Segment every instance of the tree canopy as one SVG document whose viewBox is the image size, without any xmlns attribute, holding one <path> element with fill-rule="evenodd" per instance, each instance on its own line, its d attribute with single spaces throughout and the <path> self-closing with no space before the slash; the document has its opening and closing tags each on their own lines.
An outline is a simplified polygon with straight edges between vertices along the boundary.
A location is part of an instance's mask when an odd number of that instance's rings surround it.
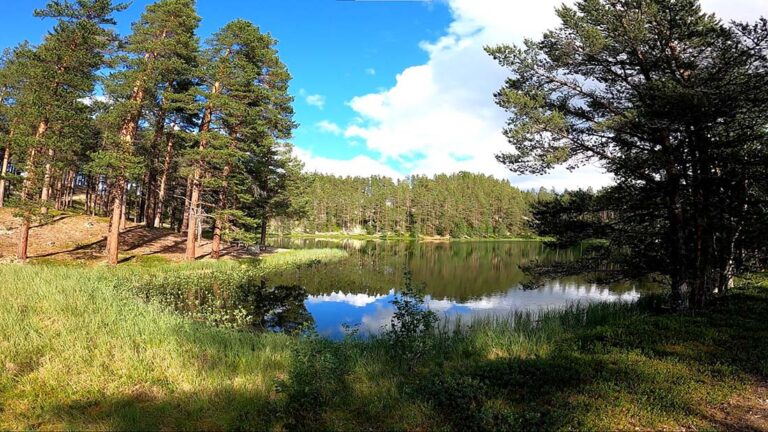
<svg viewBox="0 0 768 432">
<path fill-rule="evenodd" d="M 572 167 L 596 162 L 615 176 L 617 184 L 610 192 L 610 205 L 628 233 L 642 232 L 631 246 L 617 237 L 612 244 L 634 250 L 637 265 L 669 276 L 674 301 L 700 307 L 711 294 L 726 291 L 737 268 L 738 256 L 752 248 L 745 234 L 764 200 L 768 123 L 768 94 L 753 89 L 764 88 L 768 79 L 768 23 L 764 18 L 755 24 L 724 24 L 714 16 L 702 12 L 698 0 L 583 0 L 556 10 L 562 24 L 536 41 L 529 40 L 520 46 L 501 45 L 486 50 L 512 73 L 505 85 L 496 95 L 496 102 L 511 114 L 504 132 L 516 152 L 500 154 L 497 158 L 515 172 L 541 174 L 562 163 Z"/>
</svg>

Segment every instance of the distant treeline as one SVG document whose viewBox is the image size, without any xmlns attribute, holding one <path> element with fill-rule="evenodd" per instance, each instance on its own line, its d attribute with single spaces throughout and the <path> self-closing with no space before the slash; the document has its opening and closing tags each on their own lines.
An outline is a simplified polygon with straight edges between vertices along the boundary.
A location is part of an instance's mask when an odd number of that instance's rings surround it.
<svg viewBox="0 0 768 432">
<path fill-rule="evenodd" d="M 308 202 L 305 214 L 298 218 L 279 218 L 274 229 L 283 233 L 289 232 L 318 233 L 341 232 L 359 234 L 407 236 L 494 237 L 527 236 L 532 235 L 528 222 L 531 203 L 539 199 L 542 194 L 551 195 L 550 191 L 524 192 L 507 182 L 483 175 L 464 172 L 451 175 L 438 175 L 434 177 L 414 176 L 399 180 L 379 176 L 363 177 L 341 177 L 309 173 L 305 177 Z"/>
</svg>

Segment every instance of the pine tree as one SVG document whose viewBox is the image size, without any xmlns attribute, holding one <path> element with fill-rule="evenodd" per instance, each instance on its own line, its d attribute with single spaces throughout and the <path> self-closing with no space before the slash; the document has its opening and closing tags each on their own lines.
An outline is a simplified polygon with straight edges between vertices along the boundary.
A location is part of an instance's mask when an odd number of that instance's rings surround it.
<svg viewBox="0 0 768 432">
<path fill-rule="evenodd" d="M 25 117 L 24 106 L 22 102 L 25 87 L 28 83 L 29 69 L 33 51 L 26 42 L 11 50 L 5 50 L 0 61 L 0 136 L 2 152 L 2 165 L 0 169 L 0 207 L 4 207 L 11 184 L 8 169 L 12 157 L 19 149 L 15 142 L 24 137 L 23 124 Z"/>
<path fill-rule="evenodd" d="M 189 208 L 186 255 L 188 261 L 196 258 L 197 229 L 206 208 L 218 208 L 213 214 L 214 230 L 213 256 L 218 257 L 220 253 L 222 230 L 230 217 L 248 218 L 244 213 L 228 211 L 230 198 L 236 198 L 244 205 L 254 194 L 254 185 L 265 200 L 270 200 L 275 195 L 270 188 L 274 186 L 270 172 L 280 158 L 276 156 L 280 141 L 288 137 L 293 126 L 291 100 L 287 92 L 287 84 L 290 77 L 277 56 L 272 38 L 247 21 L 237 20 L 228 24 L 212 37 L 206 50 L 202 79 L 204 107 L 199 129 L 199 147 L 192 157 L 193 165 L 192 190 Z M 204 187 L 215 193 L 210 202 L 204 202 Z"/>
<path fill-rule="evenodd" d="M 114 40 L 113 33 L 104 27 L 114 24 L 111 14 L 124 8 L 124 4 L 113 5 L 111 0 L 79 0 L 75 3 L 62 0 L 53 0 L 44 9 L 35 11 L 36 16 L 56 19 L 57 23 L 41 45 L 34 51 L 28 69 L 28 82 L 18 102 L 25 107 L 22 122 L 34 128 L 34 139 L 29 141 L 25 169 L 27 176 L 22 190 L 20 212 L 22 219 L 18 255 L 21 262 L 26 260 L 30 224 L 35 212 L 32 197 L 40 190 L 39 213 L 46 214 L 49 203 L 53 165 L 57 152 L 66 152 L 71 141 L 54 140 L 53 136 L 61 137 L 67 126 L 78 122 L 86 108 L 84 102 L 93 92 L 96 72 L 105 64 L 104 55 Z"/>
<path fill-rule="evenodd" d="M 600 162 L 618 181 L 611 194 L 614 208 L 638 221 L 637 210 L 642 208 L 643 222 L 625 230 L 638 242 L 630 247 L 626 238 L 615 238 L 616 252 L 630 250 L 639 252 L 628 260 L 635 267 L 669 276 L 674 305 L 683 305 L 685 293 L 691 307 L 701 307 L 709 296 L 726 291 L 734 275 L 736 253 L 749 219 L 750 207 L 761 205 L 758 187 L 763 181 L 768 151 L 765 147 L 768 95 L 760 90 L 768 83 L 768 25 L 764 19 L 754 25 L 739 24 L 725 25 L 714 16 L 703 12 L 698 0 L 583 0 L 557 10 L 562 26 L 546 33 L 540 41 L 528 41 L 522 46 L 498 46 L 487 51 L 513 74 L 496 96 L 497 102 L 511 114 L 505 133 L 516 153 L 499 155 L 499 160 L 517 173 L 536 174 L 545 172 L 562 163 L 574 167 L 589 161 Z"/>
<path fill-rule="evenodd" d="M 145 163 L 134 151 L 140 123 L 148 101 L 162 100 L 164 87 L 189 74 L 188 67 L 196 62 L 197 42 L 194 32 L 200 20 L 195 11 L 193 0 L 161 0 L 148 6 L 138 22 L 134 23 L 131 34 L 126 41 L 126 56 L 121 69 L 111 75 L 108 90 L 115 104 L 110 115 L 114 125 L 104 139 L 104 147 L 95 157 L 97 166 L 105 173 L 111 173 L 111 214 L 107 244 L 107 256 L 110 264 L 118 264 L 119 237 L 126 198 L 126 190 L 129 180 L 140 175 Z M 161 142 L 166 120 L 163 113 L 156 121 L 156 145 Z"/>
</svg>

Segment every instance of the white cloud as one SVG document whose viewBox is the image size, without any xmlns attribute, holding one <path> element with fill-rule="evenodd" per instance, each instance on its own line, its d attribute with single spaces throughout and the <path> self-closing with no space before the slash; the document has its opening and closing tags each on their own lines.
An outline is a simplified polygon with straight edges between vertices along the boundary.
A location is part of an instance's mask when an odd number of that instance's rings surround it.
<svg viewBox="0 0 768 432">
<path fill-rule="evenodd" d="M 103 95 L 95 95 L 79 99 L 79 102 L 89 106 L 93 105 L 96 102 L 106 103 L 110 103 L 111 104 L 113 102 L 111 98 L 107 96 Z"/>
<path fill-rule="evenodd" d="M 384 158 L 397 161 L 411 173 L 425 174 L 446 173 L 464 170 L 489 174 L 502 178 L 510 178 L 514 184 L 526 188 L 544 186 L 560 189 L 592 186 L 599 187 L 610 183 L 610 177 L 594 166 L 585 167 L 572 173 L 562 168 L 543 176 L 513 176 L 495 160 L 495 153 L 512 150 L 501 132 L 507 116 L 494 102 L 492 95 L 502 86 L 507 73 L 484 52 L 483 46 L 504 43 L 520 43 L 526 37 L 536 38 L 545 30 L 556 26 L 558 21 L 553 11 L 563 0 L 540 0 L 533 2 L 518 0 L 447 0 L 454 19 L 443 37 L 431 42 L 422 42 L 421 46 L 429 55 L 428 63 L 410 67 L 398 74 L 395 86 L 386 90 L 353 98 L 348 104 L 364 121 L 346 128 L 345 137 L 362 139 L 368 148 L 380 153 Z M 767 13 L 765 0 L 704 0 L 704 9 L 715 11 L 724 19 L 737 18 L 744 19 Z"/>
<path fill-rule="evenodd" d="M 388 295 L 370 295 L 363 293 L 352 293 L 334 292 L 330 294 L 316 295 L 310 295 L 305 302 L 312 304 L 329 302 L 344 303 L 357 307 L 363 307 L 394 295 L 394 290 L 391 290 Z"/>
<path fill-rule="evenodd" d="M 702 7 L 705 11 L 712 12 L 725 21 L 755 21 L 758 17 L 763 16 L 768 17 L 768 3 L 764 0 L 701 0 Z"/>
<path fill-rule="evenodd" d="M 348 160 L 333 159 L 329 158 L 316 156 L 309 151 L 296 147 L 294 150 L 296 156 L 305 163 L 305 172 L 314 172 L 326 174 L 331 174 L 339 176 L 361 176 L 380 175 L 398 179 L 403 177 L 403 175 L 382 162 L 373 159 L 367 156 L 360 155 Z"/>
<path fill-rule="evenodd" d="M 337 125 L 337 124 L 327 120 L 323 120 L 315 124 L 320 131 L 328 133 L 335 135 L 341 135 L 342 131 L 341 127 Z"/>
<path fill-rule="evenodd" d="M 306 103 L 311 106 L 314 106 L 322 110 L 325 106 L 326 100 L 325 96 L 317 94 L 310 94 L 312 95 L 307 95 L 305 98 Z"/>
<path fill-rule="evenodd" d="M 376 75 L 376 70 L 373 68 L 367 68 L 365 71 L 366 74 L 369 75 L 373 76 Z"/>
</svg>

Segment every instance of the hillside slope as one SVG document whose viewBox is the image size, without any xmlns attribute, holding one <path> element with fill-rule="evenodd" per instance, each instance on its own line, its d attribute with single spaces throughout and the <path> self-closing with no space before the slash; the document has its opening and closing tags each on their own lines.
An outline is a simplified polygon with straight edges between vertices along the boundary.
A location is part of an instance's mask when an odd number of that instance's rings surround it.
<svg viewBox="0 0 768 432">
<path fill-rule="evenodd" d="M 105 259 L 104 253 L 108 228 L 108 219 L 74 214 L 65 214 L 56 217 L 50 223 L 34 225 L 30 232 L 29 255 L 32 260 L 46 259 L 96 261 Z M 128 260 L 138 256 L 158 256 L 172 260 L 183 260 L 186 237 L 170 229 L 154 229 L 128 222 L 126 230 L 121 234 L 121 255 L 123 260 Z M 13 210 L 8 208 L 0 208 L 0 262 L 15 261 L 20 219 L 13 216 Z M 209 256 L 211 252 L 211 241 L 203 239 L 197 250 L 199 259 Z M 237 247 L 225 245 L 222 256 L 240 256 L 245 254 L 245 249 Z"/>
</svg>

